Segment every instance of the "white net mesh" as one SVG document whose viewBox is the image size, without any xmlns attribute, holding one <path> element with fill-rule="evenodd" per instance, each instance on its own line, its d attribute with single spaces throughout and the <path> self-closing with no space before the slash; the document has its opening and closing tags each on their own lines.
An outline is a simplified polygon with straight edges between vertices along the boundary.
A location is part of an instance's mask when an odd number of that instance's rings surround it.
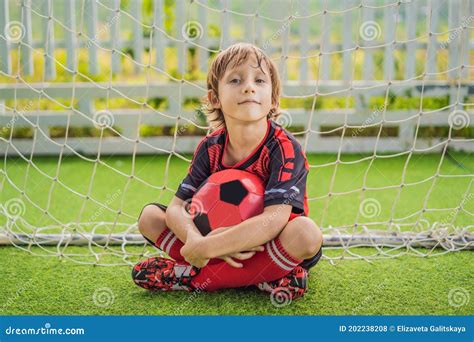
<svg viewBox="0 0 474 342">
<path fill-rule="evenodd" d="M 150 201 L 167 204 L 187 170 L 194 147 L 208 129 L 197 101 L 205 92 L 205 79 L 210 57 L 236 41 L 256 43 L 279 64 L 283 86 L 282 104 L 285 111 L 278 121 L 299 139 L 307 153 L 311 170 L 307 185 L 311 216 L 323 230 L 326 248 L 340 251 L 327 258 L 382 258 L 408 254 L 427 256 L 473 248 L 473 132 L 471 122 L 474 111 L 473 50 L 474 6 L 472 1 L 347 1 L 343 2 L 283 1 L 75 1 L 67 5 L 60 1 L 1 1 L 0 40 L 0 151 L 4 160 L 1 170 L 1 243 L 14 245 L 36 255 L 62 257 L 78 262 L 105 265 L 130 264 L 143 256 L 161 252 L 146 245 L 135 224 L 141 207 Z M 363 246 L 374 247 L 369 251 L 354 248 Z"/>
</svg>

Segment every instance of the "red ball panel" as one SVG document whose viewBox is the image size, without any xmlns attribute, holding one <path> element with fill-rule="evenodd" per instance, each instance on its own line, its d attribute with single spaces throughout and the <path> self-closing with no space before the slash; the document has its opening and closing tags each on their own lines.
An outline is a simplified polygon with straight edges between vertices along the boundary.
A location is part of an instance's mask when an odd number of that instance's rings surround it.
<svg viewBox="0 0 474 342">
<path fill-rule="evenodd" d="M 262 213 L 264 209 L 264 199 L 262 195 L 258 195 L 253 193 L 249 193 L 242 203 L 239 206 L 240 215 L 243 221 L 254 216 L 258 215 Z"/>
<path fill-rule="evenodd" d="M 236 169 L 227 169 L 213 174 L 208 178 L 208 182 L 214 183 L 216 184 L 220 184 L 228 182 L 235 180 L 239 180 L 246 175 L 254 176 L 258 178 L 258 176 L 256 176 L 248 172 Z"/>
<path fill-rule="evenodd" d="M 208 182 L 201 187 L 192 199 L 190 211 L 191 214 L 196 213 L 209 213 L 214 206 L 219 200 L 220 194 L 220 186 L 217 184 L 213 184 Z"/>
<path fill-rule="evenodd" d="M 246 172 L 242 175 L 241 175 L 239 179 L 249 192 L 256 194 L 263 195 L 265 190 L 264 184 L 262 180 L 257 176 L 247 172 Z"/>
<path fill-rule="evenodd" d="M 239 210 L 239 207 L 229 203 L 218 201 L 212 209 L 208 216 L 209 221 L 211 229 L 215 229 L 218 228 L 231 226 L 239 224 L 242 220 Z"/>
</svg>

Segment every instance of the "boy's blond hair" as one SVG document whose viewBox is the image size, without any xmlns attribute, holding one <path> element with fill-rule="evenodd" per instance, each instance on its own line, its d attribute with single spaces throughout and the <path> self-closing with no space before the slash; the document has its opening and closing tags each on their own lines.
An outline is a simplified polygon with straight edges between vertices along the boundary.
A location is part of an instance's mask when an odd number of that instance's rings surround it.
<svg viewBox="0 0 474 342">
<path fill-rule="evenodd" d="M 269 57 L 260 49 L 253 44 L 245 43 L 238 43 L 232 45 L 218 54 L 212 63 L 207 78 L 207 89 L 213 91 L 218 98 L 218 85 L 219 81 L 224 75 L 228 68 L 232 68 L 237 67 L 242 64 L 248 59 L 250 54 L 254 54 L 258 63 L 260 69 L 262 62 L 265 62 L 270 72 L 270 77 L 272 85 L 272 108 L 267 115 L 267 119 L 276 119 L 280 114 L 279 102 L 281 89 L 280 81 L 277 67 Z M 222 110 L 218 108 L 214 108 L 206 96 L 203 99 L 207 120 L 213 131 L 226 126 Z"/>
</svg>

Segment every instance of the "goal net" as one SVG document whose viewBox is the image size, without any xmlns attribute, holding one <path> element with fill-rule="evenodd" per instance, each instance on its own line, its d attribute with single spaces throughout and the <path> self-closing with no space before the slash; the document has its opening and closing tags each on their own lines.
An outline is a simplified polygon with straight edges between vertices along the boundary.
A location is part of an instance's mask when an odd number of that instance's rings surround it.
<svg viewBox="0 0 474 342">
<path fill-rule="evenodd" d="M 323 231 L 326 256 L 329 260 L 388 258 L 403 255 L 430 256 L 473 248 L 474 189 L 473 185 L 474 47 L 474 5 L 472 1 L 376 0 L 317 1 L 301 0 L 258 1 L 176 0 L 79 0 L 67 2 L 56 0 L 0 0 L 0 154 L 3 160 L 0 170 L 0 245 L 12 245 L 35 255 L 59 257 L 77 262 L 104 265 L 134 264 L 141 257 L 163 253 L 147 244 L 137 230 L 137 216 L 144 205 L 152 201 L 167 204 L 185 176 L 195 147 L 209 131 L 199 101 L 206 91 L 206 71 L 213 56 L 234 42 L 252 42 L 262 49 L 278 64 L 283 86 L 279 124 L 291 131 L 303 146 L 309 160 L 308 195 L 311 216 Z"/>
</svg>

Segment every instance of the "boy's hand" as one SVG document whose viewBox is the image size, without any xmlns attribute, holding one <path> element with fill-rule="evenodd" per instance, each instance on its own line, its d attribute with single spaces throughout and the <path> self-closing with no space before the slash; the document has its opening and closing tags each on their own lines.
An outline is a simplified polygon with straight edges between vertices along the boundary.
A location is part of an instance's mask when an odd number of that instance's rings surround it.
<svg viewBox="0 0 474 342">
<path fill-rule="evenodd" d="M 200 252 L 201 249 L 199 248 L 201 243 L 204 238 L 192 228 L 189 228 L 187 231 L 186 244 L 181 248 L 180 252 L 187 262 L 196 267 L 201 268 L 207 265 L 210 259 L 203 258 Z"/>
<path fill-rule="evenodd" d="M 261 246 L 257 246 L 247 251 L 244 251 L 233 253 L 219 257 L 218 258 L 227 262 L 231 266 L 237 268 L 242 268 L 243 264 L 236 261 L 233 259 L 244 260 L 249 259 L 254 256 L 257 251 L 263 251 L 265 247 Z M 224 227 L 215 229 L 210 232 L 207 236 L 216 235 L 224 232 L 228 230 L 233 228 L 233 225 L 228 227 Z"/>
<path fill-rule="evenodd" d="M 260 252 L 264 250 L 264 246 L 258 246 L 253 248 L 252 247 L 249 251 L 245 251 L 233 253 L 220 257 L 218 258 L 225 261 L 231 266 L 237 268 L 242 268 L 244 264 L 236 262 L 234 259 L 242 260 L 246 260 L 249 259 L 254 256 L 257 251 L 261 251 Z"/>
</svg>

